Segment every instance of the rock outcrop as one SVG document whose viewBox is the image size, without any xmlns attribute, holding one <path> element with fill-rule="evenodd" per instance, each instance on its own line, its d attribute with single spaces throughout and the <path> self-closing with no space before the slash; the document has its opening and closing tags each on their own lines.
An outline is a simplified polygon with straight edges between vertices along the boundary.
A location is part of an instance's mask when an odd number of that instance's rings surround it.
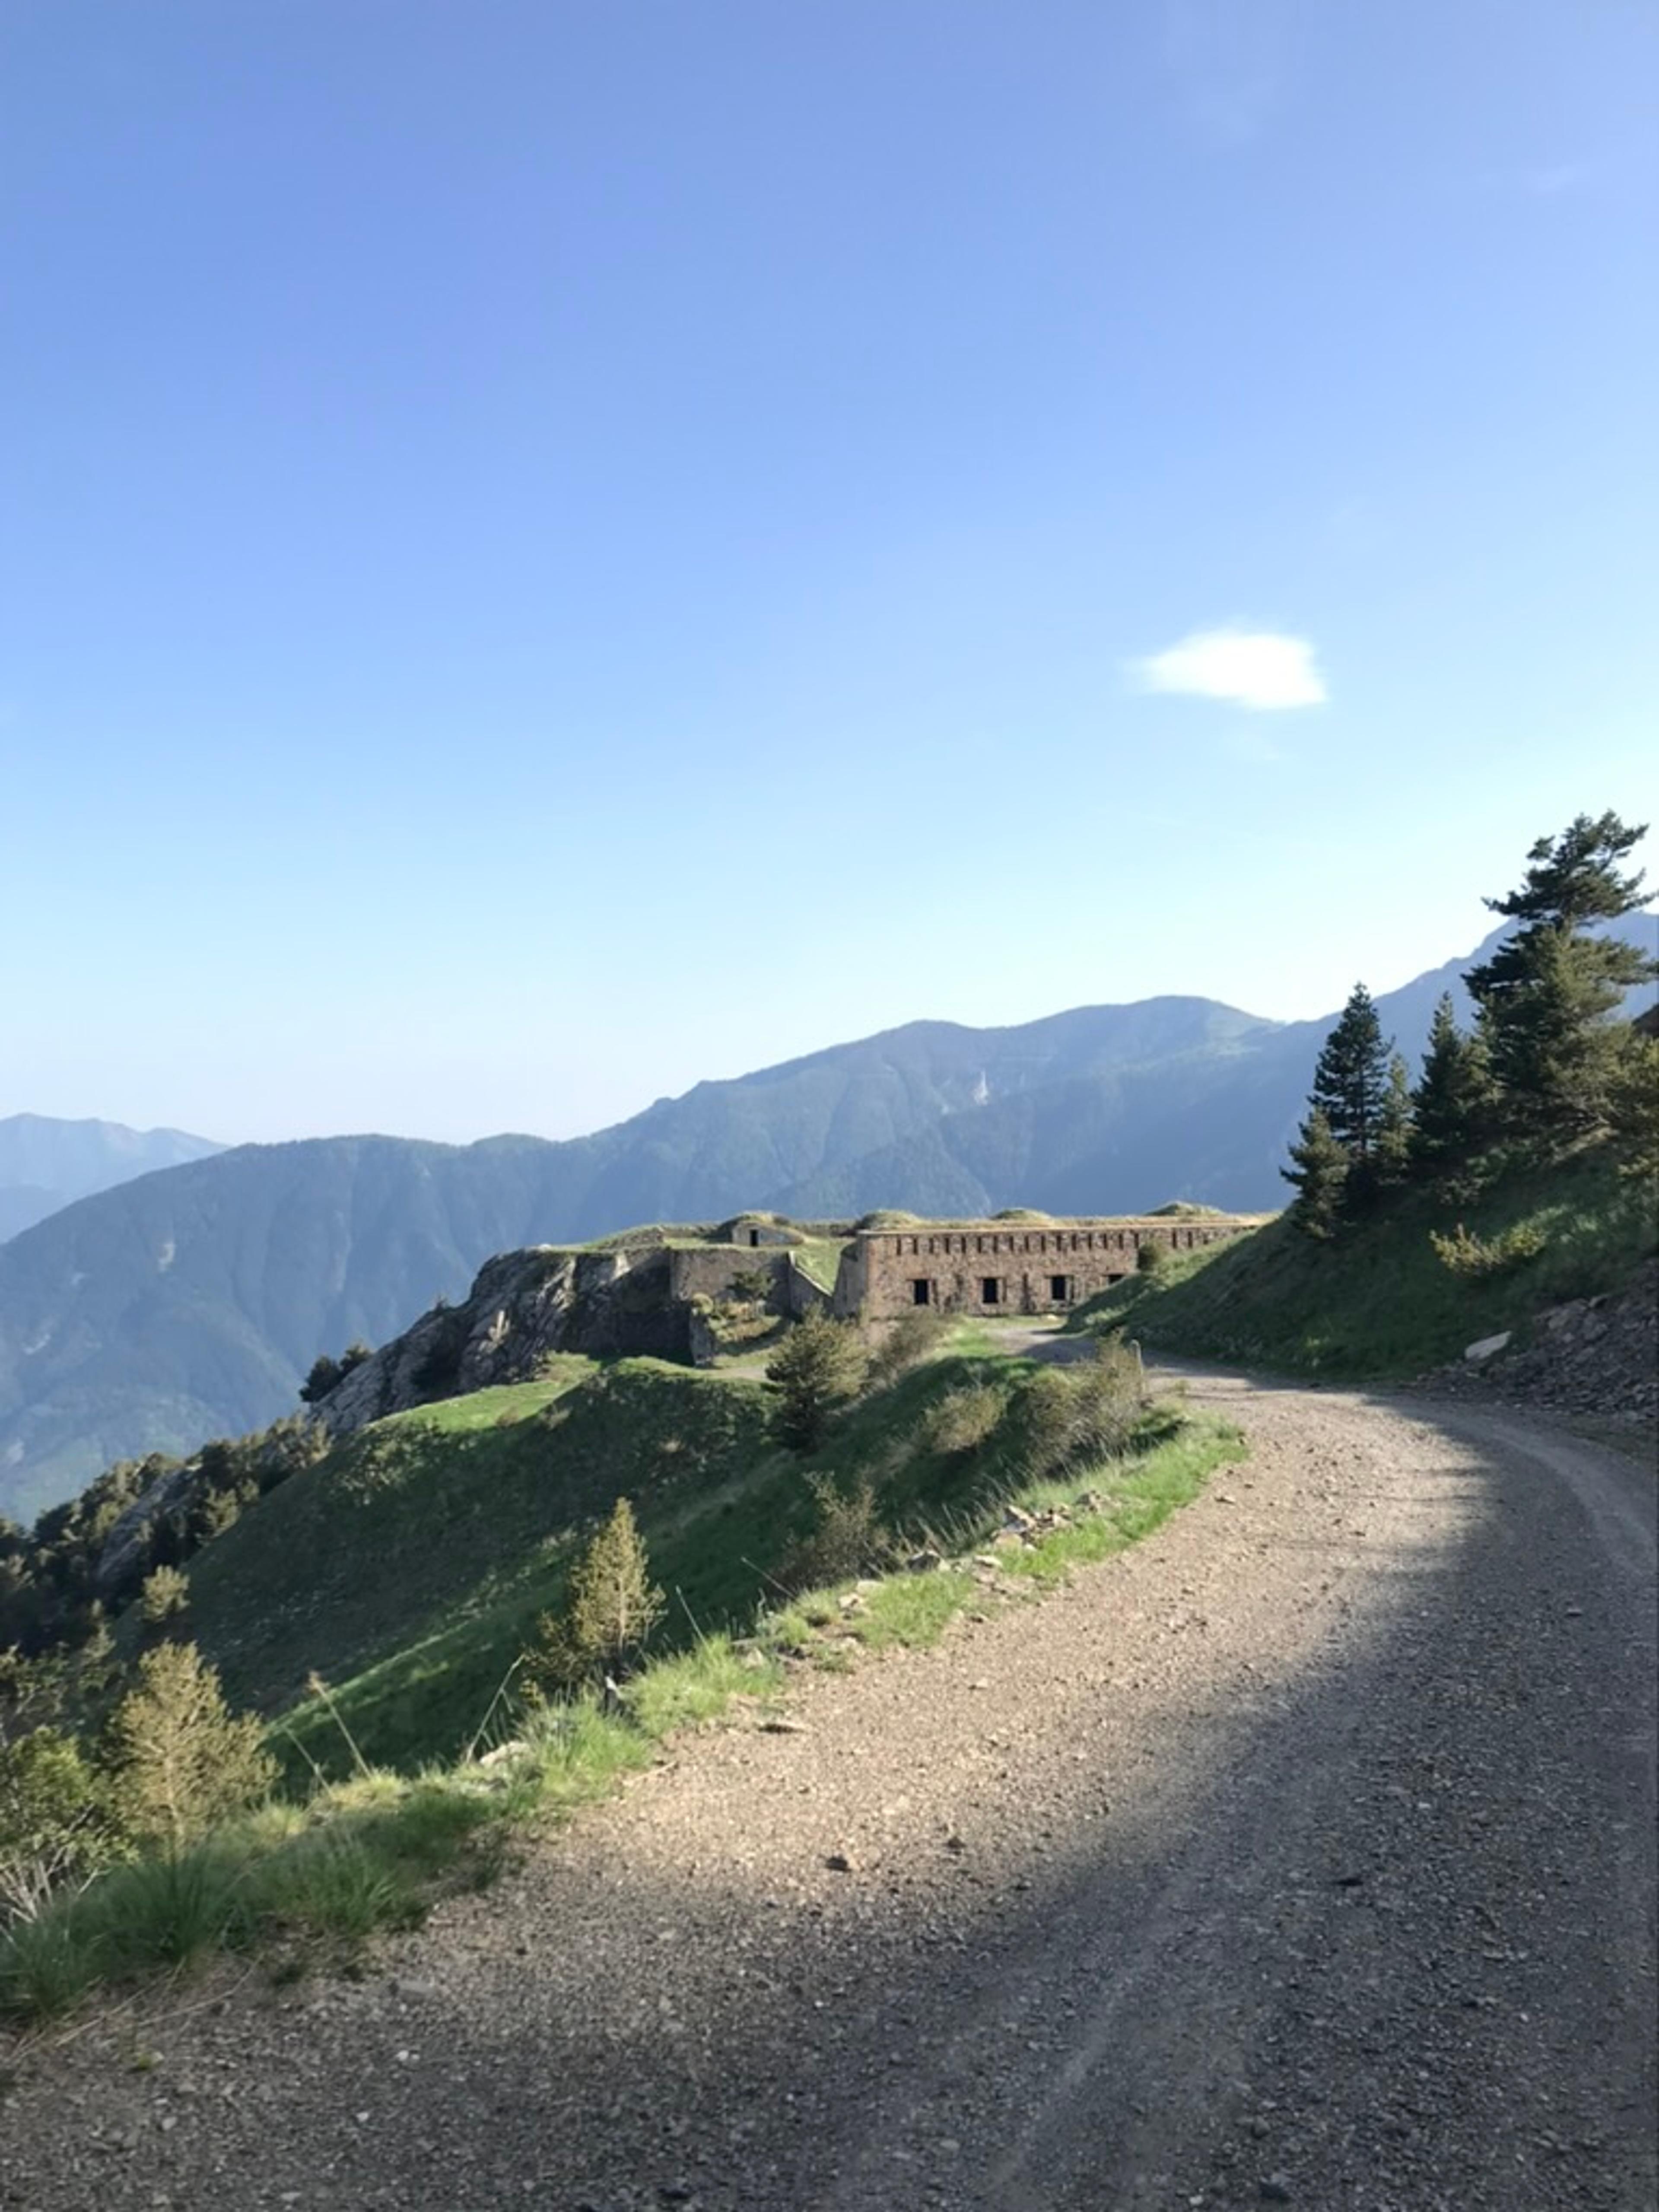
<svg viewBox="0 0 1659 2212">
<path fill-rule="evenodd" d="M 349 1373 L 313 1410 L 333 1436 L 347 1435 L 387 1414 L 488 1387 L 531 1379 L 547 1354 L 563 1351 L 599 1356 L 633 1353 L 688 1360 L 693 1353 L 689 1310 L 671 1294 L 671 1253 L 659 1245 L 579 1251 L 542 1246 L 496 1256 L 481 1269 L 466 1299 L 458 1305 L 440 1304 Z"/>
</svg>

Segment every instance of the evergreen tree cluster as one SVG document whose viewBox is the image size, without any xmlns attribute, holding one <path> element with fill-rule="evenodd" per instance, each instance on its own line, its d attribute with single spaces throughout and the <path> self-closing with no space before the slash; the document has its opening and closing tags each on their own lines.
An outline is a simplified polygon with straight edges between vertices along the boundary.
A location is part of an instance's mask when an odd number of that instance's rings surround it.
<svg viewBox="0 0 1659 2212">
<path fill-rule="evenodd" d="M 1372 1209 L 1388 1190 L 1416 1182 L 1456 1199 L 1472 1190 L 1492 1167 L 1509 1158 L 1551 1158 L 1597 1137 L 1613 1139 L 1635 1173 L 1659 1167 L 1659 1044 L 1617 1016 L 1628 989 L 1659 976 L 1659 964 L 1625 940 L 1595 930 L 1648 904 L 1642 872 L 1620 872 L 1646 826 L 1628 827 L 1613 813 L 1577 817 L 1559 836 L 1534 844 L 1522 886 L 1486 906 L 1519 926 L 1463 978 L 1477 1012 L 1473 1032 L 1459 1029 L 1449 994 L 1438 1002 L 1417 1083 L 1383 1034 L 1370 992 L 1358 984 L 1319 1054 L 1305 1116 L 1284 1174 L 1297 1191 L 1293 1216 L 1306 1234 L 1327 1239 Z"/>
</svg>

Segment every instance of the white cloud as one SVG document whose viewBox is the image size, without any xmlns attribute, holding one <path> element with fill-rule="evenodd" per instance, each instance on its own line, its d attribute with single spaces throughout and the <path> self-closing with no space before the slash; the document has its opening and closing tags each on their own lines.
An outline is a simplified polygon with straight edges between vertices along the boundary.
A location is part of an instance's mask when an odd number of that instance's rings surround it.
<svg viewBox="0 0 1659 2212">
<path fill-rule="evenodd" d="M 1309 641 L 1277 633 L 1222 628 L 1193 632 L 1164 652 L 1132 664 L 1132 673 L 1141 690 L 1224 700 L 1255 710 L 1278 710 L 1324 704 L 1328 696 Z"/>
</svg>

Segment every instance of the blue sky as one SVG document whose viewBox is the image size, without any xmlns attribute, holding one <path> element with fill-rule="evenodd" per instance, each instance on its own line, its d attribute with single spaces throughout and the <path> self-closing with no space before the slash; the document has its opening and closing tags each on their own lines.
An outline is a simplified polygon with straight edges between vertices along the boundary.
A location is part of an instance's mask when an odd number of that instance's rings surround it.
<svg viewBox="0 0 1659 2212">
<path fill-rule="evenodd" d="M 1007 1024 L 1076 1004 L 1195 992 L 1282 1018 L 1329 1011 L 1359 976 L 1380 992 L 1474 945 L 1533 840 L 1582 810 L 1659 812 L 1655 770 L 1659 17 L 1634 0 L 1406 0 L 1388 9 L 1282 0 L 938 2 L 250 0 L 240 6 L 14 0 L 0 15 L 0 1110 L 99 1115 L 241 1140 L 368 1127 L 463 1139 L 506 1127 L 574 1134 L 688 1085 L 921 1016 Z"/>
</svg>

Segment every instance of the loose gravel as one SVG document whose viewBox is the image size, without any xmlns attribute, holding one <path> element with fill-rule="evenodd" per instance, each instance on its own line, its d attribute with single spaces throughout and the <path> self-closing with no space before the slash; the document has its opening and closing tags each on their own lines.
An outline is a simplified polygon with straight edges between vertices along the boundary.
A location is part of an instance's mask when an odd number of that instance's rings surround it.
<svg viewBox="0 0 1659 2212">
<path fill-rule="evenodd" d="M 1244 1425 L 1253 1453 L 1150 1540 L 1048 1599 L 966 1627 L 933 1653 L 894 1655 L 799 1686 L 786 1733 L 744 1726 L 695 1739 L 486 1895 L 444 1904 L 423 1931 L 382 1948 L 364 1980 L 272 1990 L 258 1974 L 161 1995 L 10 2054 L 11 2089 L 0 2102 L 0 2202 L 40 2212 L 437 2207 L 447 2212 L 634 2212 L 649 2205 L 750 2212 L 1073 2212 L 1286 2203 L 1372 2212 L 1649 2207 L 1655 2202 L 1655 1518 L 1652 1475 L 1532 1418 L 1214 1378 L 1190 1387 Z"/>
</svg>

